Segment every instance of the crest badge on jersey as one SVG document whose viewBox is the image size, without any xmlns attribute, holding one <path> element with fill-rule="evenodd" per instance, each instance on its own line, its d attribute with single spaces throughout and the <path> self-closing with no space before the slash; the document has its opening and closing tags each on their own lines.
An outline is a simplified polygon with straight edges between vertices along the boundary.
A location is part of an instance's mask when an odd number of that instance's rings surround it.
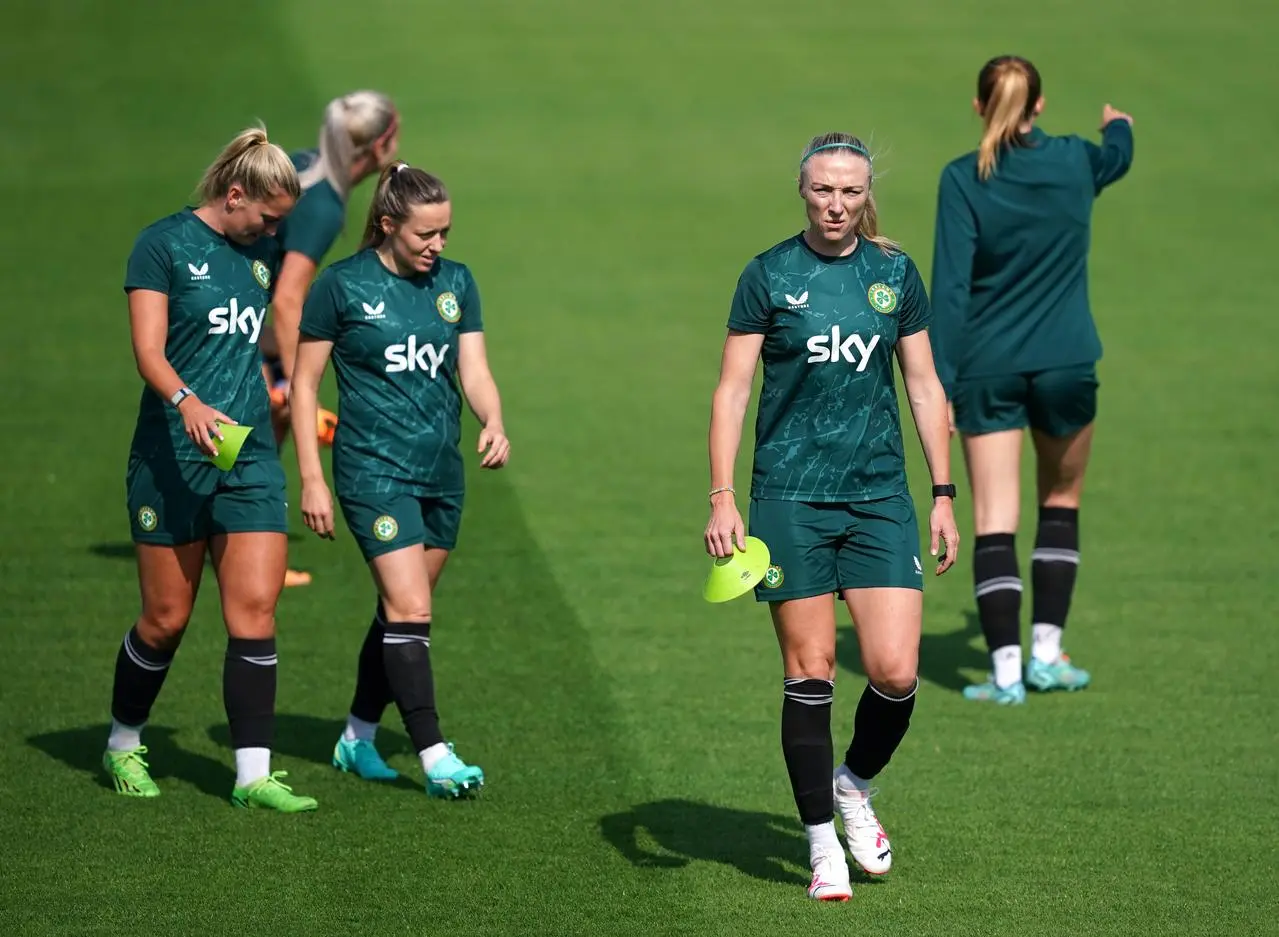
<svg viewBox="0 0 1279 937">
<path fill-rule="evenodd" d="M 449 323 L 454 323 L 459 320 L 461 313 L 460 305 L 454 293 L 446 291 L 439 296 L 436 301 L 437 310 L 442 318 Z"/>
<path fill-rule="evenodd" d="M 257 281 L 263 289 L 269 288 L 271 281 L 271 275 L 269 270 L 265 263 L 260 260 L 254 260 L 252 264 L 252 273 Z"/>
<path fill-rule="evenodd" d="M 156 529 L 158 522 L 158 517 L 156 511 L 151 507 L 147 505 L 143 505 L 137 512 L 137 521 L 140 528 L 145 532 L 151 533 Z"/>
<path fill-rule="evenodd" d="M 877 282 L 868 287 L 868 300 L 874 309 L 883 314 L 890 314 L 896 309 L 898 301 L 896 292 L 889 286 L 881 282 Z"/>
<path fill-rule="evenodd" d="M 780 566 L 773 564 L 768 567 L 763 576 L 762 585 L 770 589 L 775 589 L 781 586 L 784 580 L 784 573 Z"/>
<path fill-rule="evenodd" d="M 380 542 L 389 542 L 393 540 L 398 533 L 398 523 L 394 518 L 388 515 L 381 515 L 373 522 L 372 529 L 374 535 Z"/>
</svg>

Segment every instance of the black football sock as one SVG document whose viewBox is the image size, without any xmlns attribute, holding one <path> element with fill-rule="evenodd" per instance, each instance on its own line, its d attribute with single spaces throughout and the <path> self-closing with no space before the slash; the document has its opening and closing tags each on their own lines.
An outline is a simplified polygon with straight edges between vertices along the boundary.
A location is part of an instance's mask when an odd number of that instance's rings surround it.
<svg viewBox="0 0 1279 937">
<path fill-rule="evenodd" d="M 886 766 L 906 735 L 914 708 L 918 679 L 909 694 L 903 697 L 892 697 L 880 691 L 868 682 L 859 701 L 855 716 L 854 735 L 845 755 L 844 764 L 857 778 L 868 781 L 877 775 Z"/>
<path fill-rule="evenodd" d="M 830 728 L 833 697 L 833 681 L 815 678 L 794 677 L 785 679 L 781 726 L 782 749 L 797 810 L 803 823 L 810 826 L 832 822 L 834 813 L 832 780 L 833 768 L 833 747 Z"/>
<path fill-rule="evenodd" d="M 444 741 L 439 724 L 430 657 L 430 622 L 386 622 L 383 629 L 382 650 L 386 675 L 392 696 L 401 714 L 405 728 L 417 753 Z"/>
<path fill-rule="evenodd" d="M 992 658 L 995 683 L 1003 688 L 1021 680 L 1020 614 L 1023 584 L 1020 577 L 1015 547 L 1015 535 L 1010 532 L 979 535 L 975 540 L 973 562 L 974 592 L 983 633 Z"/>
<path fill-rule="evenodd" d="M 1079 513 L 1077 509 L 1041 506 L 1035 546 L 1032 556 L 1033 613 L 1032 620 L 1033 653 L 1035 658 L 1045 663 L 1052 663 L 1060 657 L 1062 632 L 1065 626 L 1071 603 L 1080 559 L 1079 546 Z"/>
</svg>

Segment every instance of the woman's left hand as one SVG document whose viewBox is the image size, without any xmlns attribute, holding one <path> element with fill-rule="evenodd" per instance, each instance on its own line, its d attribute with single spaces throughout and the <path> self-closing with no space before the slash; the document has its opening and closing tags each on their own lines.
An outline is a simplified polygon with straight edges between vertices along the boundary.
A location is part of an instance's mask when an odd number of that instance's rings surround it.
<svg viewBox="0 0 1279 937">
<path fill-rule="evenodd" d="M 953 566 L 957 555 L 960 540 L 953 512 L 953 501 L 948 497 L 936 498 L 930 515 L 931 555 L 938 556 L 939 547 L 944 547 L 935 575 L 941 575 Z"/>
<path fill-rule="evenodd" d="M 484 427 L 479 434 L 477 450 L 483 457 L 480 467 L 492 469 L 498 469 L 505 465 L 509 458 L 510 452 L 510 443 L 504 432 L 503 427 L 499 424 L 491 424 Z"/>
</svg>

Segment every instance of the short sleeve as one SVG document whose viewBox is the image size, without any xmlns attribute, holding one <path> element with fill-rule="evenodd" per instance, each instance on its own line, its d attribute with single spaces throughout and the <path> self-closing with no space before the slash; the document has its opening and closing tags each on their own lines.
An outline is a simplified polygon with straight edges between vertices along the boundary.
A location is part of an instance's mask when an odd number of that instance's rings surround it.
<svg viewBox="0 0 1279 937">
<path fill-rule="evenodd" d="M 767 333 L 772 317 L 772 308 L 769 286 L 762 260 L 755 258 L 747 266 L 739 278 L 732 302 L 727 327 L 740 332 L 762 334 Z"/>
<path fill-rule="evenodd" d="M 126 293 L 136 289 L 151 290 L 169 295 L 172 284 L 172 255 L 166 243 L 161 239 L 145 232 L 137 240 L 127 262 L 124 289 Z"/>
<path fill-rule="evenodd" d="M 478 287 L 473 277 L 468 270 L 465 275 L 465 284 L 463 294 L 460 300 L 461 316 L 458 325 L 458 333 L 475 332 L 480 332 L 484 330 L 482 317 L 481 302 Z"/>
<path fill-rule="evenodd" d="M 338 238 L 345 219 L 345 207 L 333 199 L 324 197 L 325 192 L 313 187 L 304 194 L 286 220 L 281 232 L 281 239 L 284 252 L 297 252 L 307 257 L 318 266 Z"/>
<path fill-rule="evenodd" d="M 931 317 L 931 310 L 928 296 L 918 269 L 910 256 L 905 256 L 906 268 L 903 283 L 898 322 L 898 338 L 914 334 L 928 327 Z"/>
<path fill-rule="evenodd" d="M 310 290 L 304 304 L 300 326 L 300 334 L 307 337 L 336 342 L 340 332 L 343 303 L 338 288 L 337 278 L 327 270 L 316 281 Z"/>
</svg>

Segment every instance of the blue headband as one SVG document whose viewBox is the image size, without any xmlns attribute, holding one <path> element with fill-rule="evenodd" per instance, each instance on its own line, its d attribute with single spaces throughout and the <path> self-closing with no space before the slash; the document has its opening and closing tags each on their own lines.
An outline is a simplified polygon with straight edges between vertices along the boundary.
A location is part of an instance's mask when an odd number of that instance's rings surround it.
<svg viewBox="0 0 1279 937">
<path fill-rule="evenodd" d="M 849 149 L 861 155 L 869 161 L 871 161 L 870 155 L 863 146 L 853 143 L 848 143 L 836 142 L 815 147 L 807 152 L 801 160 L 800 167 L 810 158 L 814 155 L 822 151 L 834 149 Z"/>
</svg>

